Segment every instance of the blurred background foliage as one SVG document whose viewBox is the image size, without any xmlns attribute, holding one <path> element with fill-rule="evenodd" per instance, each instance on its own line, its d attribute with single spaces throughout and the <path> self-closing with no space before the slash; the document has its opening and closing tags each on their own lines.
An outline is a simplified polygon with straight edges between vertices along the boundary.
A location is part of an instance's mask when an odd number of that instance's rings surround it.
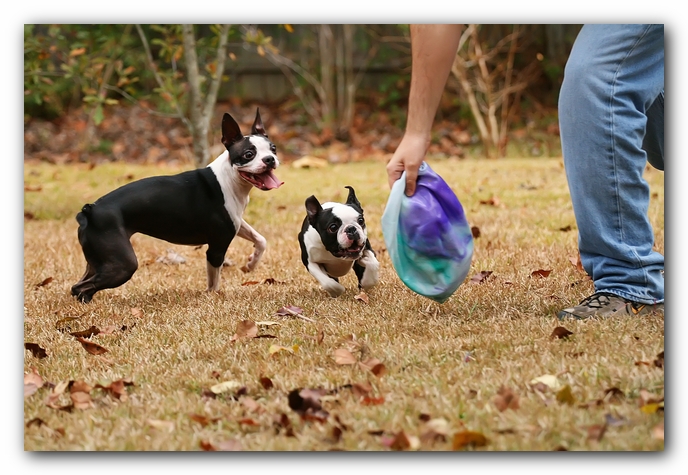
<svg viewBox="0 0 688 475">
<path fill-rule="evenodd" d="M 182 121 L 191 136 L 209 135 L 193 112 L 195 108 L 213 107 L 216 103 L 256 103 L 275 106 L 294 115 L 294 124 L 307 125 L 337 141 L 350 144 L 360 110 L 367 109 L 366 118 L 382 110 L 399 130 L 403 130 L 410 77 L 409 25 L 195 25 L 185 30 L 184 25 L 80 24 L 37 24 L 24 26 L 24 125 L 36 120 L 57 121 L 76 111 L 87 115 L 87 124 L 79 139 L 85 151 L 98 144 L 98 127 L 110 109 L 137 105 L 152 116 Z M 552 130 L 556 121 L 556 105 L 566 60 L 580 25 L 493 25 L 468 25 L 437 118 L 461 124 L 473 144 L 479 144 L 484 156 L 505 156 L 511 130 Z M 196 165 L 201 165 L 208 157 L 196 156 Z M 207 149 L 194 150 L 194 154 L 208 155 Z M 196 56 L 184 54 L 192 48 Z"/>
</svg>

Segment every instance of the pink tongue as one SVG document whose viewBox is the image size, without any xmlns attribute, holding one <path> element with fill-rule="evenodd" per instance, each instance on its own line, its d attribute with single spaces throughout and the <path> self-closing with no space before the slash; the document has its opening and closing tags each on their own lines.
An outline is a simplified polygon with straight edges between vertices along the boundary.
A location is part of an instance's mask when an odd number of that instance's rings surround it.
<svg viewBox="0 0 688 475">
<path fill-rule="evenodd" d="M 270 171 L 264 173 L 260 175 L 256 175 L 256 179 L 258 177 L 263 184 L 265 190 L 275 189 L 282 185 L 284 182 L 280 181 L 274 174 L 271 169 Z"/>
</svg>

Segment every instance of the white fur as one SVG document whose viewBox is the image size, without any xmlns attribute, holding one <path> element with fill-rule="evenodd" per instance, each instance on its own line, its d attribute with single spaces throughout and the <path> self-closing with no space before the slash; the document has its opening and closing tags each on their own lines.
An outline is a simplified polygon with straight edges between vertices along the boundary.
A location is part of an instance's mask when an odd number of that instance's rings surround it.
<svg viewBox="0 0 688 475">
<path fill-rule="evenodd" d="M 345 290 L 344 286 L 335 281 L 332 277 L 342 277 L 351 271 L 354 261 L 335 257 L 324 246 L 320 236 L 316 229 L 310 226 L 303 236 L 304 243 L 308 257 L 308 270 L 332 298 L 340 296 Z M 321 205 L 324 210 L 332 208 L 332 212 L 343 222 L 338 232 L 338 241 L 341 247 L 348 248 L 352 243 L 346 235 L 345 230 L 347 226 L 355 226 L 358 230 L 361 238 L 357 245 L 365 245 L 367 238 L 367 232 L 358 223 L 359 213 L 348 205 L 332 202 L 327 202 Z M 368 290 L 377 284 L 379 280 L 379 262 L 371 250 L 364 250 L 357 263 L 366 268 L 361 279 L 361 286 L 364 290 Z"/>
<path fill-rule="evenodd" d="M 270 149 L 269 141 L 261 137 L 252 136 L 248 139 L 256 148 L 257 152 L 255 158 L 245 166 L 238 167 L 232 166 L 229 157 L 229 152 L 225 151 L 212 162 L 208 166 L 214 173 L 220 185 L 224 198 L 225 207 L 237 231 L 237 236 L 254 243 L 254 251 L 248 258 L 246 265 L 240 269 L 246 273 L 254 270 L 266 249 L 267 243 L 266 239 L 254 229 L 242 218 L 249 201 L 249 193 L 253 186 L 241 177 L 238 170 L 254 174 L 259 174 L 266 171 L 266 166 L 262 159 L 267 156 L 275 156 L 276 166 L 280 165 L 277 158 Z M 215 291 L 219 289 L 220 273 L 221 268 L 214 268 L 208 264 L 207 272 L 208 276 L 208 291 Z"/>
</svg>

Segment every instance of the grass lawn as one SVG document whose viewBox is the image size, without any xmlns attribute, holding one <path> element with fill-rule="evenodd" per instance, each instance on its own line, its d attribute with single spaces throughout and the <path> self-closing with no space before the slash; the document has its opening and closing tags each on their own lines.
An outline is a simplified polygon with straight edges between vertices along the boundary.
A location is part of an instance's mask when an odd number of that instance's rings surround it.
<svg viewBox="0 0 688 475">
<path fill-rule="evenodd" d="M 266 238 L 269 246 L 257 270 L 247 275 L 240 270 L 252 246 L 237 237 L 230 247 L 219 293 L 206 294 L 205 248 L 178 246 L 138 234 L 132 238 L 140 268 L 126 285 L 97 293 L 90 304 L 77 303 L 68 291 L 84 272 L 85 262 L 77 240 L 75 215 L 83 204 L 128 181 L 155 174 L 172 174 L 182 169 L 113 164 L 97 166 L 25 163 L 24 283 L 24 343 L 35 343 L 48 354 L 41 358 L 26 350 L 24 356 L 25 388 L 24 409 L 24 448 L 28 451 L 196 451 L 200 450 L 297 451 L 481 450 L 486 451 L 660 451 L 664 449 L 663 374 L 664 319 L 656 316 L 625 320 L 558 322 L 555 312 L 593 293 L 592 284 L 575 265 L 577 231 L 561 159 L 463 160 L 429 161 L 459 196 L 470 224 L 478 228 L 471 273 L 454 295 L 441 305 L 413 293 L 398 279 L 387 255 L 379 222 L 389 193 L 384 164 L 373 161 L 331 166 L 328 171 L 281 166 L 276 173 L 286 184 L 270 193 L 254 190 L 244 219 Z M 353 186 L 365 210 L 371 243 L 381 261 L 381 280 L 364 301 L 358 300 L 354 273 L 341 280 L 348 290 L 336 300 L 326 295 L 302 265 L 297 237 L 305 212 L 304 199 L 314 193 L 321 202 L 346 199 L 345 185 Z M 647 169 L 652 195 L 649 212 L 659 252 L 664 252 L 664 173 Z M 183 265 L 157 262 L 169 249 L 184 257 Z M 289 305 L 301 308 L 303 317 L 276 314 L 279 309 Z M 96 326 L 100 332 L 80 341 L 72 333 Z M 566 338 L 550 337 L 560 324 L 573 333 Z M 481 283 L 469 282 L 480 271 L 493 272 Z M 98 344 L 108 352 L 91 355 L 89 343 Z M 294 401 L 312 409 L 302 415 L 294 409 Z M 538 270 L 552 271 L 544 278 L 531 274 Z"/>
</svg>

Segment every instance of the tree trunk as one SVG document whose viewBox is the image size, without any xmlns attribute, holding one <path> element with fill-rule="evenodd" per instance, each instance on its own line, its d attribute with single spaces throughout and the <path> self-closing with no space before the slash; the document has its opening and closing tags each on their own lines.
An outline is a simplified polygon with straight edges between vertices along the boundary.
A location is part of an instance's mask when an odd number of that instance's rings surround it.
<svg viewBox="0 0 688 475">
<path fill-rule="evenodd" d="M 195 37 L 193 29 L 193 25 L 185 24 L 182 28 L 185 61 L 188 79 L 190 95 L 189 103 L 191 132 L 193 142 L 192 146 L 195 166 L 200 167 L 206 166 L 211 158 L 209 149 L 208 134 L 209 126 L 214 110 L 220 85 L 224 71 L 228 37 L 229 25 L 222 25 L 221 29 L 216 58 L 215 75 L 211 79 L 205 101 L 201 88 L 201 77 L 199 71 Z"/>
</svg>

